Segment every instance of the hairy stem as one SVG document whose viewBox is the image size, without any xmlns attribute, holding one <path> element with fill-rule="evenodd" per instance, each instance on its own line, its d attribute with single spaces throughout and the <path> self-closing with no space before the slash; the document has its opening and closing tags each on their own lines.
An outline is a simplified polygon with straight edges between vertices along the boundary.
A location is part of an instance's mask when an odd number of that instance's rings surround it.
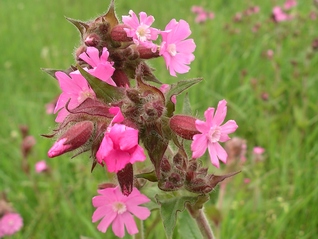
<svg viewBox="0 0 318 239">
<path fill-rule="evenodd" d="M 203 208 L 196 208 L 191 205 L 192 204 L 187 204 L 187 209 L 192 217 L 194 218 L 203 237 L 203 238 L 208 239 L 215 239 L 212 229 L 209 224 L 209 223 L 203 210 Z"/>
</svg>

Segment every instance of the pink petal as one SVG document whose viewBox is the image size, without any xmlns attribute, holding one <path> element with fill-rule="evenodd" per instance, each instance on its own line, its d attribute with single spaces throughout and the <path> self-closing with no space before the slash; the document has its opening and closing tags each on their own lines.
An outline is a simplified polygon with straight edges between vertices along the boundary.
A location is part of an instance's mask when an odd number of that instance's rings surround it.
<svg viewBox="0 0 318 239">
<path fill-rule="evenodd" d="M 235 132 L 238 127 L 238 126 L 234 120 L 230 120 L 228 121 L 220 127 L 222 131 L 222 134 L 229 134 Z"/>
<path fill-rule="evenodd" d="M 116 218 L 117 214 L 112 211 L 107 214 L 106 213 L 103 219 L 102 219 L 97 227 L 98 230 L 104 233 L 106 232 L 111 223 L 115 220 L 116 220 Z"/>
<path fill-rule="evenodd" d="M 114 150 L 110 151 L 106 158 L 104 160 L 105 163 L 109 172 L 117 172 L 125 167 L 130 161 L 130 155 L 126 152 L 117 150 Z"/>
<path fill-rule="evenodd" d="M 125 234 L 124 223 L 122 216 L 123 214 L 119 215 L 118 215 L 113 222 L 112 227 L 112 229 L 115 235 L 121 238 L 124 237 Z"/>
<path fill-rule="evenodd" d="M 123 135 L 118 136 L 119 138 L 120 149 L 124 151 L 128 150 L 138 145 L 138 130 L 133 129 L 133 128 L 128 127 L 124 127 L 126 128 L 124 133 L 121 134 Z"/>
<path fill-rule="evenodd" d="M 94 212 L 92 216 L 92 222 L 95 222 L 99 220 L 107 215 L 107 217 L 110 215 L 115 214 L 116 217 L 116 213 L 113 210 L 111 205 L 104 205 L 102 206 L 97 208 Z"/>
<path fill-rule="evenodd" d="M 192 157 L 193 158 L 198 158 L 202 156 L 205 153 L 207 146 L 208 145 L 206 136 L 203 134 L 196 134 L 198 135 L 194 135 L 192 144 L 191 145 L 191 151 L 193 152 Z"/>
<path fill-rule="evenodd" d="M 215 148 L 217 156 L 223 163 L 226 163 L 227 159 L 228 156 L 226 151 L 224 149 L 219 143 L 215 143 Z"/>
<path fill-rule="evenodd" d="M 144 149 L 140 146 L 138 145 L 135 149 L 133 153 L 131 154 L 130 163 L 132 163 L 132 164 L 138 161 L 140 162 L 146 160 L 146 156 L 144 152 Z"/>
<path fill-rule="evenodd" d="M 138 233 L 138 229 L 135 222 L 133 217 L 130 213 L 126 212 L 121 215 L 123 221 L 128 233 L 131 235 Z"/>
<path fill-rule="evenodd" d="M 197 119 L 195 122 L 195 125 L 196 129 L 202 133 L 208 133 L 210 129 L 211 126 L 210 126 L 205 122 Z"/>
<path fill-rule="evenodd" d="M 150 214 L 151 214 L 149 209 L 145 207 L 134 205 L 126 203 L 128 204 L 126 204 L 128 211 L 129 211 L 135 216 L 141 220 L 144 220 L 150 216 Z"/>
<path fill-rule="evenodd" d="M 179 52 L 187 53 L 191 53 L 195 51 L 196 45 L 193 39 L 186 39 L 186 40 L 179 42 L 176 46 L 176 50 Z"/>
<path fill-rule="evenodd" d="M 213 125 L 215 125 L 220 126 L 223 122 L 226 116 L 227 112 L 227 105 L 226 107 L 227 102 L 224 100 L 220 100 L 222 101 L 219 101 L 216 112 L 215 111 L 215 115 L 213 121 Z"/>
<path fill-rule="evenodd" d="M 219 144 L 217 143 L 212 143 L 208 144 L 208 149 L 210 158 L 212 165 L 213 165 L 218 168 L 219 168 L 219 161 L 218 159 L 216 150 L 215 145 Z"/>
<path fill-rule="evenodd" d="M 206 125 L 209 129 L 213 126 L 213 122 L 214 116 L 213 117 L 214 111 L 216 109 L 212 108 L 209 107 L 205 112 L 204 114 L 206 121 Z"/>
</svg>

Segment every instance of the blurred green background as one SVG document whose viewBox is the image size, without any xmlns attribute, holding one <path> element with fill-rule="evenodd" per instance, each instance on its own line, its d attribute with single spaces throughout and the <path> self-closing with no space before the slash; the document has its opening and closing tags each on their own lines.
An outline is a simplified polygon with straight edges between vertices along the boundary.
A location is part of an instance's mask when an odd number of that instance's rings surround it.
<svg viewBox="0 0 318 239">
<path fill-rule="evenodd" d="M 247 140 L 247 160 L 240 175 L 236 176 L 228 185 L 218 226 L 212 223 L 219 238 L 288 238 L 315 238 L 318 234 L 318 175 L 316 171 L 318 167 L 318 130 L 316 126 L 318 118 L 318 77 L 317 73 L 318 55 L 311 45 L 318 36 L 317 28 L 318 19 L 310 19 L 310 13 L 317 15 L 318 10 L 310 0 L 301 0 L 289 13 L 295 17 L 289 22 L 274 23 L 271 19 L 272 8 L 277 5 L 283 6 L 284 1 L 221 0 L 209 1 L 163 0 L 159 1 L 139 0 L 132 1 L 116 0 L 117 16 L 127 15 L 130 9 L 137 13 L 142 10 L 155 17 L 154 27 L 162 29 L 173 18 L 189 21 L 196 44 L 195 59 L 188 74 L 178 76 L 179 80 L 203 76 L 204 81 L 190 90 L 189 94 L 194 113 L 201 117 L 207 107 L 216 107 L 218 101 L 225 98 L 228 102 L 228 119 L 235 119 L 239 127 L 234 135 Z M 24 228 L 11 238 L 113 238 L 110 228 L 106 234 L 99 233 L 91 220 L 93 209 L 91 199 L 96 193 L 97 185 L 107 180 L 107 174 L 99 167 L 91 175 L 90 170 L 91 163 L 87 153 L 71 160 L 69 155 L 51 159 L 47 159 L 47 151 L 54 142 L 39 136 L 50 132 L 55 126 L 53 115 L 47 115 L 45 105 L 54 99 L 60 92 L 57 82 L 39 69 L 46 68 L 64 69 L 74 63 L 73 52 L 79 42 L 79 33 L 64 17 L 86 20 L 96 17 L 107 10 L 109 2 L 105 0 L 87 1 L 60 0 L 52 1 L 28 0 L 0 0 L 0 73 L 1 85 L 0 102 L 1 106 L 0 149 L 0 191 L 4 191 L 15 208 L 24 218 Z M 36 143 L 27 161 L 29 173 L 22 170 L 21 135 L 19 128 L 22 124 L 29 127 L 29 134 L 35 137 Z M 176 78 L 170 76 L 162 58 L 150 62 L 156 69 L 155 75 L 164 83 L 176 82 Z M 195 15 L 191 11 L 192 5 L 198 5 L 215 13 L 215 18 L 201 24 L 195 23 Z M 161 222 L 152 229 L 153 216 L 146 223 L 152 230 L 147 232 L 147 238 L 165 238 Z M 51 168 L 51 174 L 36 174 L 34 168 L 35 162 L 45 159 Z M 265 148 L 264 162 L 254 163 L 251 152 L 255 145 Z M 243 14 L 242 20 L 238 22 L 232 21 L 235 14 L 257 5 L 261 12 L 247 16 Z M 269 49 L 274 53 L 272 57 L 265 55 Z M 247 185 L 242 182 L 245 177 L 251 180 Z M 211 194 L 218 195 L 219 187 Z M 253 32 L 256 23 L 259 29 Z M 182 104 L 181 96 L 177 103 Z"/>
</svg>

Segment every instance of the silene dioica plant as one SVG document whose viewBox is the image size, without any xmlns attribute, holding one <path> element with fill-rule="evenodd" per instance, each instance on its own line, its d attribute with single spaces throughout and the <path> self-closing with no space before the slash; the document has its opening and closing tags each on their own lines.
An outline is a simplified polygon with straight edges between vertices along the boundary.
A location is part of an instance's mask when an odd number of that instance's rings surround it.
<svg viewBox="0 0 318 239">
<path fill-rule="evenodd" d="M 108 172 L 116 174 L 117 182 L 102 183 L 98 190 L 99 195 L 92 198 L 92 204 L 96 209 L 92 216 L 92 222 L 100 221 L 97 227 L 101 232 L 106 232 L 111 223 L 114 234 L 121 239 L 125 234 L 125 228 L 130 235 L 143 235 L 142 221 L 147 219 L 153 210 L 159 210 L 167 237 L 171 239 L 179 211 L 188 210 L 187 220 L 195 221 L 203 238 L 214 238 L 213 233 L 204 213 L 203 206 L 209 199 L 209 194 L 219 182 L 235 174 L 217 175 L 208 173 L 208 168 L 203 166 L 198 159 L 204 155 L 207 148 L 212 164 L 219 168 L 219 160 L 225 163 L 227 159 L 227 152 L 218 144 L 230 139 L 228 135 L 236 130 L 238 126 L 234 120 L 230 120 L 223 124 L 227 111 L 227 102 L 221 99 L 216 108 L 208 108 L 204 113 L 205 121 L 186 114 L 175 114 L 176 96 L 202 80 L 196 79 L 180 81 L 170 84 L 162 84 L 155 76 L 152 68 L 144 61 L 163 56 L 167 68 L 172 76 L 188 72 L 190 63 L 195 59 L 193 53 L 196 47 L 193 39 L 188 39 L 191 32 L 187 21 L 172 19 L 162 31 L 151 26 L 155 18 L 140 11 L 139 16 L 131 10 L 127 16 L 123 16 L 120 22 L 115 13 L 113 0 L 106 14 L 87 22 L 66 18 L 80 31 L 81 43 L 75 52 L 76 63 L 66 70 L 44 70 L 57 79 L 62 90 L 55 107 L 57 127 L 48 137 L 53 137 L 57 140 L 47 153 L 50 158 L 75 150 L 74 156 L 86 151 L 90 151 L 92 162 L 92 170 L 97 166 L 105 167 Z M 136 224 L 134 216 L 140 220 L 141 224 Z M 161 38 L 161 43 L 156 45 L 157 38 Z"/>
</svg>

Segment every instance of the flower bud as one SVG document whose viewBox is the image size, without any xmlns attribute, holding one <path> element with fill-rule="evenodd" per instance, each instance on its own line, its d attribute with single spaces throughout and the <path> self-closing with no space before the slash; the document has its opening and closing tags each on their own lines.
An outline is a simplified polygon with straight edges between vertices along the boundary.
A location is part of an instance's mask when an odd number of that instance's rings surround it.
<svg viewBox="0 0 318 239">
<path fill-rule="evenodd" d="M 78 148 L 85 144 L 92 136 L 92 135 L 94 128 L 94 124 L 90 121 L 83 121 L 78 123 L 77 123 L 70 127 L 55 143 L 48 152 L 48 156 L 51 158 L 58 156 Z"/>
<path fill-rule="evenodd" d="M 195 124 L 196 118 L 192 117 L 193 116 L 181 115 L 174 115 L 170 120 L 170 127 L 172 131 L 173 131 L 179 136 L 185 139 L 192 140 L 193 136 L 200 133 L 196 128 Z"/>
<path fill-rule="evenodd" d="M 131 163 L 128 163 L 123 169 L 117 172 L 117 178 L 120 185 L 121 190 L 124 195 L 127 196 L 132 192 L 133 188 L 133 181 L 134 177 L 133 172 L 133 168 Z"/>
<path fill-rule="evenodd" d="M 125 42 L 133 41 L 131 37 L 127 37 L 127 34 L 125 30 L 124 29 L 129 27 L 124 24 L 120 24 L 115 26 L 114 26 L 112 30 L 111 31 L 111 35 L 110 33 L 112 40 L 116 41 Z"/>
<path fill-rule="evenodd" d="M 97 34 L 93 33 L 94 34 L 91 34 L 87 36 L 86 37 L 84 40 L 85 45 L 88 46 L 97 47 L 100 42 L 100 38 Z"/>
<path fill-rule="evenodd" d="M 145 47 L 146 46 L 139 45 L 137 48 L 137 50 L 139 53 L 140 58 L 143 59 L 149 59 L 159 57 L 159 52 L 158 48 L 154 53 L 153 50 L 153 49 Z"/>
<path fill-rule="evenodd" d="M 165 173 L 169 173 L 171 170 L 171 165 L 168 159 L 167 158 L 163 158 L 160 163 L 160 171 Z"/>
</svg>

